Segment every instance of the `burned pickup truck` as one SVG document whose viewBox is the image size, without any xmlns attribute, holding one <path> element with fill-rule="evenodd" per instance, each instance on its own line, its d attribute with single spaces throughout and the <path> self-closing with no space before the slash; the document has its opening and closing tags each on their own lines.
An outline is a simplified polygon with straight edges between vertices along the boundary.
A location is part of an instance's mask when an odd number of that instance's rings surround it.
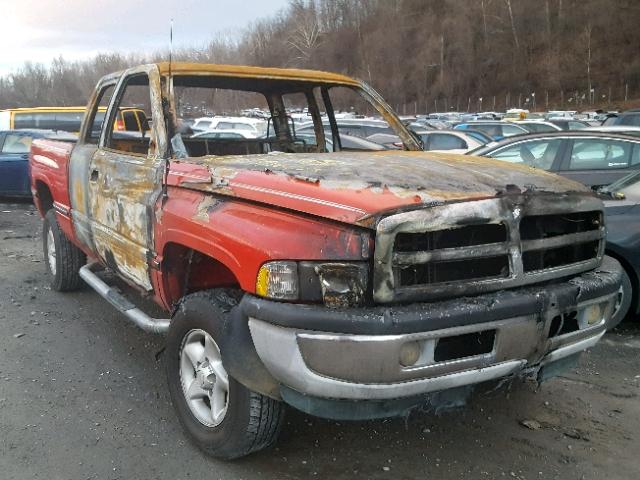
<svg viewBox="0 0 640 480">
<path fill-rule="evenodd" d="M 55 290 L 71 291 L 86 282 L 135 324 L 150 332 L 167 333 L 165 358 L 170 394 L 180 421 L 197 446 L 219 458 L 239 457 L 273 444 L 281 426 L 286 404 L 315 416 L 338 419 L 366 419 L 404 414 L 417 406 L 436 402 L 438 392 L 465 391 L 478 383 L 523 375 L 545 379 L 603 336 L 620 288 L 620 264 L 604 255 L 603 205 L 584 186 L 539 170 L 487 159 L 424 152 L 379 95 L 363 83 L 339 74 L 310 71 L 177 63 L 140 66 L 105 77 L 96 86 L 76 145 L 50 140 L 35 140 L 30 157 L 32 188 L 37 207 L 44 218 L 43 241 L 46 264 Z M 335 113 L 345 111 L 381 115 L 404 142 L 404 150 L 359 151 L 343 147 Z M 247 138 L 228 130 L 191 135 L 185 118 L 204 112 L 236 112 L 254 107 L 270 112 L 263 138 Z M 140 136 L 118 131 L 113 125 L 120 106 L 142 108 L 151 123 Z M 164 318 L 152 318 L 130 292 L 151 298 L 167 312 Z M 290 112 L 305 112 L 314 125 L 313 134 L 297 134 Z M 113 282 L 114 276 L 132 287 L 126 295 Z M 108 106 L 104 119 L 95 120 L 99 107 Z"/>
</svg>

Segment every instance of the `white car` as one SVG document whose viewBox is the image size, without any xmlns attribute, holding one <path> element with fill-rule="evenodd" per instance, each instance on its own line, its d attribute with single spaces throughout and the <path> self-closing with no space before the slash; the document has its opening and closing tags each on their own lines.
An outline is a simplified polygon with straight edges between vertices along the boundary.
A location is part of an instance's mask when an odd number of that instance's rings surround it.
<svg viewBox="0 0 640 480">
<path fill-rule="evenodd" d="M 470 133 L 465 133 L 464 131 L 450 130 L 425 130 L 423 131 L 414 131 L 421 138 L 424 151 L 434 151 L 450 153 L 457 153 L 462 154 L 485 145 L 485 143 L 476 138 Z"/>
<path fill-rule="evenodd" d="M 198 138 L 210 140 L 222 140 L 245 139 L 251 139 L 255 138 L 245 131 L 239 130 L 230 130 L 217 129 L 213 130 L 210 130 L 198 132 L 193 134 L 190 138 Z"/>
<path fill-rule="evenodd" d="M 241 131 L 247 135 L 247 138 L 257 138 L 265 135 L 267 125 L 265 121 L 260 119 L 245 117 L 214 116 L 216 117 L 206 117 L 198 118 L 190 128 L 195 132 L 201 132 L 214 130 Z"/>
</svg>

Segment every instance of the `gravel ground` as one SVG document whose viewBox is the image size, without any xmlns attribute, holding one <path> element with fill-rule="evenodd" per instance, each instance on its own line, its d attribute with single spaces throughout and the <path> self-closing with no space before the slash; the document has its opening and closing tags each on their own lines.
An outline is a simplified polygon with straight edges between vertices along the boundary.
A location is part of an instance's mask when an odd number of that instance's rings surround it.
<svg viewBox="0 0 640 480">
<path fill-rule="evenodd" d="M 376 478 L 393 479 L 426 478 L 451 479 L 640 479 L 640 323 L 628 324 L 605 336 L 598 346 L 583 355 L 578 368 L 537 388 L 529 383 L 517 383 L 507 389 L 477 394 L 468 407 L 438 415 L 414 413 L 409 418 L 370 422 L 333 422 L 316 419 L 290 409 L 280 440 L 274 448 L 234 462 L 220 462 L 204 456 L 186 438 L 174 414 L 166 389 L 162 355 L 163 340 L 132 327 L 95 293 L 87 289 L 67 295 L 50 291 L 43 261 L 40 235 L 41 221 L 31 204 L 1 203 L 0 208 L 0 478 L 4 480 L 43 479 L 131 479 Z"/>
</svg>

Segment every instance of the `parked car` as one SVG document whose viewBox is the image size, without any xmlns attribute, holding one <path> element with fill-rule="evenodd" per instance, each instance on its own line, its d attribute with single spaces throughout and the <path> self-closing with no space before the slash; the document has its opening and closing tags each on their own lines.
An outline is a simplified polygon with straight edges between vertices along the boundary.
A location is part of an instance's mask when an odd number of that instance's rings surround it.
<svg viewBox="0 0 640 480">
<path fill-rule="evenodd" d="M 605 119 L 602 126 L 631 126 L 640 127 L 640 111 L 629 110 L 618 114 L 612 114 Z"/>
<path fill-rule="evenodd" d="M 547 121 L 559 127 L 563 130 L 578 130 L 586 128 L 591 126 L 590 124 L 584 121 L 573 119 L 556 118 L 552 118 Z"/>
<path fill-rule="evenodd" d="M 607 229 L 607 239 L 606 250 L 607 254 L 617 259 L 623 267 L 622 283 L 610 325 L 615 326 L 624 319 L 636 319 L 640 311 L 640 171 L 636 171 L 599 191 L 604 200 Z"/>
<path fill-rule="evenodd" d="M 479 130 L 490 136 L 495 140 L 500 140 L 504 138 L 519 135 L 525 135 L 531 132 L 513 122 L 497 121 L 470 121 L 459 124 L 454 127 L 455 130 L 463 130 L 470 129 Z"/>
<path fill-rule="evenodd" d="M 56 130 L 77 133 L 79 129 L 87 107 L 35 107 L 33 108 L 23 108 L 9 109 L 0 111 L 0 130 L 23 129 L 33 129 Z M 138 131 L 149 130 L 148 121 L 143 110 L 138 108 L 123 106 L 114 121 L 114 130 L 121 131 Z M 106 107 L 100 107 L 95 119 L 96 129 L 100 128 L 106 112 Z"/>
<path fill-rule="evenodd" d="M 368 138 L 375 134 L 389 134 L 393 135 L 396 133 L 389 125 L 386 121 L 373 119 L 347 118 L 336 118 L 336 123 L 340 134 L 344 134 L 364 138 Z M 296 132 L 303 133 L 308 133 L 314 129 L 313 123 L 305 123 L 296 128 Z M 323 118 L 323 125 L 326 131 L 330 133 L 330 126 L 327 118 Z"/>
<path fill-rule="evenodd" d="M 28 164 L 28 157 L 32 141 L 35 138 L 64 139 L 71 142 L 76 138 L 69 134 L 63 134 L 48 130 L 10 130 L 0 131 L 0 196 L 30 198 L 31 192 Z"/>
<path fill-rule="evenodd" d="M 395 134 L 380 133 L 376 133 L 367 137 L 366 140 L 372 142 L 376 143 L 382 146 L 387 149 L 401 149 L 403 145 L 402 141 L 399 136 Z"/>
<path fill-rule="evenodd" d="M 572 366 L 582 351 L 596 344 L 605 332 L 620 288 L 621 268 L 617 260 L 604 256 L 603 202 L 582 185 L 547 173 L 482 159 L 425 152 L 380 96 L 362 81 L 329 72 L 173 62 L 138 66 L 101 78 L 91 98 L 96 99 L 116 84 L 109 111 L 114 112 L 133 87 L 146 87 L 153 119 L 151 131 L 142 138 L 115 138 L 106 120 L 97 143 L 90 132 L 97 106 L 92 99 L 76 145 L 39 138 L 31 147 L 32 186 L 38 211 L 43 217 L 43 252 L 52 290 L 74 290 L 84 281 L 135 325 L 153 333 L 167 333 L 165 359 L 168 388 L 177 416 L 193 442 L 208 454 L 229 460 L 273 445 L 284 422 L 285 403 L 306 413 L 327 418 L 351 420 L 404 416 L 427 401 L 436 410 L 465 401 L 477 383 L 528 375 L 542 381 Z M 371 152 L 325 152 L 325 145 L 298 141 L 279 107 L 289 93 L 318 91 L 324 94 L 304 96 L 310 112 L 328 111 L 343 94 L 353 93 L 379 113 L 403 142 L 403 149 Z M 228 141 L 193 139 L 179 131 L 173 89 L 160 88 L 170 83 L 194 88 L 215 103 L 221 88 L 260 93 L 270 107 L 277 137 Z M 162 318 L 153 318 L 138 301 L 152 298 L 163 311 Z M 135 287 L 127 298 L 109 282 L 114 276 Z M 319 115 L 314 115 L 315 132 L 324 132 Z M 102 339 L 93 348 L 111 349 Z M 426 395 L 446 390 L 443 396 Z"/>
<path fill-rule="evenodd" d="M 522 120 L 524 121 L 518 121 L 516 124 L 526 129 L 531 133 L 542 133 L 560 131 L 563 129 L 559 126 L 547 121 Z"/>
<path fill-rule="evenodd" d="M 204 117 L 196 119 L 190 128 L 195 133 L 214 130 L 231 131 L 242 131 L 251 138 L 256 138 L 266 135 L 267 123 L 261 119 L 246 117 L 237 117 L 217 116 L 215 117 Z"/>
<path fill-rule="evenodd" d="M 595 131 L 611 133 L 618 133 L 626 135 L 636 136 L 640 136 L 640 126 L 613 125 L 602 125 L 598 126 L 594 126 L 588 127 L 584 131 Z"/>
<path fill-rule="evenodd" d="M 506 139 L 498 143 L 477 149 L 469 153 L 475 155 L 486 156 L 512 163 L 519 163 L 554 172 L 585 184 L 594 188 L 610 184 L 640 167 L 640 138 L 621 134 L 590 131 L 578 131 L 530 135 L 526 137 Z"/>
<path fill-rule="evenodd" d="M 241 130 L 212 130 L 208 131 L 200 131 L 194 134 L 189 138 L 196 138 L 216 140 L 233 139 L 243 139 L 254 138 L 249 134 L 245 131 Z"/>
<path fill-rule="evenodd" d="M 447 151 L 451 153 L 465 153 L 470 150 L 475 149 L 486 144 L 478 139 L 476 135 L 460 130 L 436 130 L 434 131 L 428 131 L 416 132 L 420 138 L 423 144 L 423 149 L 426 151 L 436 150 L 441 151 Z"/>
<path fill-rule="evenodd" d="M 340 134 L 341 151 L 379 151 L 388 149 L 384 145 L 359 137 L 344 134 Z M 315 135 L 310 133 L 304 133 L 296 132 L 293 138 L 294 141 L 303 142 L 307 146 L 316 145 L 317 140 Z M 328 134 L 325 137 L 325 152 L 334 152 L 333 141 L 330 132 L 324 132 Z M 265 140 L 275 140 L 275 137 L 270 137 Z M 398 148 L 394 146 L 393 148 Z"/>
</svg>

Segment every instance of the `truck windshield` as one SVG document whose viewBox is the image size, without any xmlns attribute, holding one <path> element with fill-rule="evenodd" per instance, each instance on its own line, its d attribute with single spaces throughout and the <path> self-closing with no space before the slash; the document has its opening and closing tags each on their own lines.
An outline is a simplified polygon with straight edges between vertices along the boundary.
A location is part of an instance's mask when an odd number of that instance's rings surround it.
<svg viewBox="0 0 640 480">
<path fill-rule="evenodd" d="M 246 79 L 194 76 L 174 76 L 173 100 L 177 117 L 175 122 L 188 156 L 262 154 L 271 152 L 308 153 L 321 153 L 343 150 L 367 150 L 385 148 L 370 141 L 354 142 L 349 140 L 355 136 L 365 139 L 374 134 L 382 132 L 398 135 L 398 142 L 403 133 L 396 131 L 393 118 L 383 119 L 381 106 L 361 89 L 356 86 L 296 80 L 284 80 L 257 78 Z M 205 131 L 210 132 L 223 131 L 239 135 L 201 135 Z"/>
</svg>

